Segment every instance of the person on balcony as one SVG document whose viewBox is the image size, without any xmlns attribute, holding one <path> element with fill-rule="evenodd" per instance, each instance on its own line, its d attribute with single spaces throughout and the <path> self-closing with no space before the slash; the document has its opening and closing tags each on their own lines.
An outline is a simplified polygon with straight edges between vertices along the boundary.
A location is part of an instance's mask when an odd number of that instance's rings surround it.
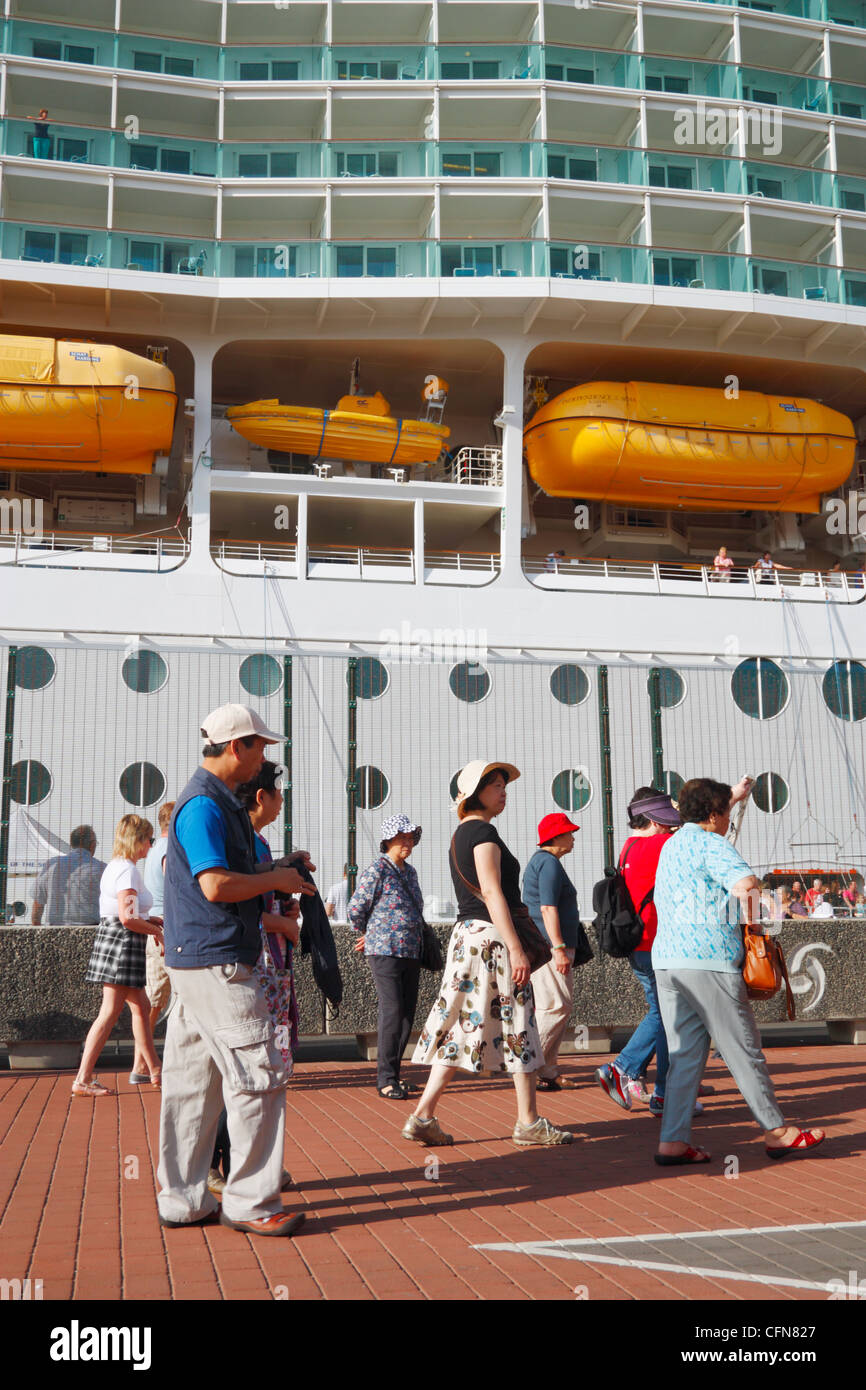
<svg viewBox="0 0 866 1390">
<path fill-rule="evenodd" d="M 39 159 L 50 159 L 52 142 L 49 133 L 49 125 L 47 121 L 48 109 L 43 108 L 39 110 L 38 119 L 34 119 L 33 150 L 33 157 Z"/>
<path fill-rule="evenodd" d="M 714 579 L 719 582 L 729 582 L 731 577 L 731 572 L 734 566 L 734 561 L 728 554 L 726 545 L 722 545 L 714 558 L 712 575 Z"/>
</svg>

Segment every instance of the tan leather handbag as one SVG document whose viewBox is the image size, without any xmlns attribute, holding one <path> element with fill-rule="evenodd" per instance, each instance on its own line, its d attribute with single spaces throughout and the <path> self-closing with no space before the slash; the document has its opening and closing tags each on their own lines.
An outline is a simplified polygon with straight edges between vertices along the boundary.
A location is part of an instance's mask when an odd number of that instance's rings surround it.
<svg viewBox="0 0 866 1390">
<path fill-rule="evenodd" d="M 775 937 L 766 936 L 749 924 L 743 924 L 745 954 L 742 972 L 749 998 L 766 999 L 776 996 L 784 980 L 786 992 L 786 1008 L 788 1020 L 794 1021 L 795 1013 L 794 1000 L 781 945 Z"/>
</svg>

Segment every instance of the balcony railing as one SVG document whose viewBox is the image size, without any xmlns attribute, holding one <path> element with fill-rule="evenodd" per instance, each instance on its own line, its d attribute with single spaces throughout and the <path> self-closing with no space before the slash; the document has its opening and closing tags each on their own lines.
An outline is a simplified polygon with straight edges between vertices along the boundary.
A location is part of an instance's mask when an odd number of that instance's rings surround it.
<svg viewBox="0 0 866 1390">
<path fill-rule="evenodd" d="M 706 253 L 685 248 L 551 243 L 538 240 L 398 241 L 215 242 L 202 239 L 156 238 L 146 233 L 62 228 L 8 222 L 0 224 L 1 258 L 14 261 L 167 274 L 193 278 L 221 276 L 278 279 L 406 279 L 423 277 L 478 280 L 529 277 L 574 281 L 765 294 L 803 301 L 830 302 L 866 308 L 866 272 L 817 262 L 804 262 L 730 253 Z"/>
<path fill-rule="evenodd" d="M 309 578 L 350 579 L 366 578 L 394 582 L 414 582 L 416 575 L 415 552 L 409 547 L 370 547 L 333 544 L 310 546 L 307 553 L 307 573 Z M 211 545 L 211 554 L 220 568 L 239 575 L 281 574 L 292 578 L 297 572 L 297 548 L 294 542 L 264 544 L 223 539 Z M 424 556 L 425 582 L 463 583 L 476 585 L 487 583 L 499 573 L 500 557 L 498 553 L 427 550 Z"/>
<path fill-rule="evenodd" d="M 866 596 L 866 572 L 802 570 L 775 570 L 765 580 L 751 567 L 734 567 L 727 582 L 709 566 L 693 563 L 583 558 L 567 560 L 553 560 L 525 555 L 522 570 L 537 586 L 545 588 L 591 589 L 608 588 L 672 595 L 812 601 L 861 602 Z"/>
<path fill-rule="evenodd" d="M 91 568 L 153 571 L 164 572 L 182 564 L 189 554 L 189 540 L 176 536 L 123 536 L 66 531 L 30 535 L 19 533 L 0 535 L 0 567 L 8 564 L 31 567 Z"/>
</svg>

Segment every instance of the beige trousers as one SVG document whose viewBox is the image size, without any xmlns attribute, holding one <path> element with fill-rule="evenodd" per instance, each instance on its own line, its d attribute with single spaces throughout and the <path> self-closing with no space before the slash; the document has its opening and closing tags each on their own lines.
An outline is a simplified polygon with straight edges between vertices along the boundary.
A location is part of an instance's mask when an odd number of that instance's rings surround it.
<svg viewBox="0 0 866 1390">
<path fill-rule="evenodd" d="M 280 1213 L 287 1073 L 258 977 L 251 966 L 235 964 L 168 971 L 177 1002 L 169 1017 L 163 1061 L 158 1210 L 166 1220 L 191 1222 L 214 1210 L 217 1205 L 207 1186 L 219 1116 L 225 1104 L 231 1149 L 231 1168 L 221 1202 L 226 1216 L 239 1222 Z"/>
<path fill-rule="evenodd" d="M 536 1021 L 541 1041 L 544 1063 L 538 1073 L 539 1077 L 551 1080 L 559 1076 L 558 1052 L 570 1018 L 573 999 L 574 976 L 573 965 L 575 950 L 569 948 L 567 952 L 570 964 L 567 974 L 560 974 L 552 961 L 532 973 L 532 984 L 535 1001 Z"/>
</svg>

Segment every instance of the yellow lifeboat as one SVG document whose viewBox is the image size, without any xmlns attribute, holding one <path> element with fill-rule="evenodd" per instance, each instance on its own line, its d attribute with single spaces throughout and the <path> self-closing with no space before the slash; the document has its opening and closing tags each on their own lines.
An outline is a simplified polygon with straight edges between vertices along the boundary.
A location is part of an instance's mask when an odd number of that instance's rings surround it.
<svg viewBox="0 0 866 1390">
<path fill-rule="evenodd" d="M 724 390 L 638 382 L 592 382 L 569 389 L 544 405 L 525 426 L 524 441 L 531 476 L 548 495 L 619 502 L 652 509 L 718 510 L 747 509 L 786 512 L 820 512 L 822 495 L 844 484 L 853 467 L 856 436 L 849 418 L 812 400 L 743 391 L 729 400 Z"/>
<path fill-rule="evenodd" d="M 263 400 L 228 408 L 225 416 L 241 436 L 257 446 L 319 458 L 398 465 L 435 463 L 450 432 L 447 427 L 426 421 L 397 419 L 391 416 L 389 403 L 379 391 L 369 396 L 343 395 L 334 411 L 280 404 L 277 400 Z"/>
<path fill-rule="evenodd" d="M 177 399 L 173 374 L 167 367 L 115 346 L 82 341 L 0 335 L 0 460 L 5 466 L 28 471 L 75 471 L 132 474 L 152 473 L 155 453 L 170 453 Z"/>
</svg>

